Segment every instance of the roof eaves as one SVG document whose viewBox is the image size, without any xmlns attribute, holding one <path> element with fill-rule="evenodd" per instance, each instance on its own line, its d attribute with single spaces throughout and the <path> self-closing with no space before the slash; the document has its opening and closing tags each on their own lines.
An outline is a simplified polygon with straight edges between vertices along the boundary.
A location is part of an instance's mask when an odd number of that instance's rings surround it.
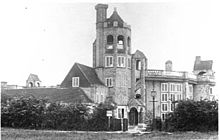
<svg viewBox="0 0 220 140">
<path fill-rule="evenodd" d="M 80 64 L 78 63 L 76 63 L 77 66 L 80 70 L 84 76 L 88 81 L 90 84 L 91 85 L 92 85 L 91 81 L 89 79 L 80 66 Z"/>
</svg>

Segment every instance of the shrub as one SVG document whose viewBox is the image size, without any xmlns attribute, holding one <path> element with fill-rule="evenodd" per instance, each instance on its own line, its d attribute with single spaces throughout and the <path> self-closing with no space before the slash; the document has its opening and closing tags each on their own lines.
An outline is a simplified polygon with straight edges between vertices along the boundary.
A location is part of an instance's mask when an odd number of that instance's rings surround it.
<svg viewBox="0 0 220 140">
<path fill-rule="evenodd" d="M 168 131 L 173 131 L 177 130 L 178 131 L 217 131 L 218 129 L 218 102 L 216 101 L 210 101 L 204 100 L 198 101 L 189 100 L 185 101 L 180 101 L 177 106 L 177 107 L 174 112 L 169 114 L 168 117 L 165 122 L 165 129 Z"/>
<path fill-rule="evenodd" d="M 37 129 L 46 129 L 69 130 L 95 130 L 93 131 L 108 130 L 108 119 L 106 116 L 106 110 L 113 107 L 108 105 L 102 104 L 96 107 L 89 106 L 81 104 L 73 104 L 51 103 L 45 99 L 39 99 L 32 97 L 14 97 L 8 102 L 3 102 L 1 106 L 1 126 L 6 127 L 22 128 Z"/>
</svg>

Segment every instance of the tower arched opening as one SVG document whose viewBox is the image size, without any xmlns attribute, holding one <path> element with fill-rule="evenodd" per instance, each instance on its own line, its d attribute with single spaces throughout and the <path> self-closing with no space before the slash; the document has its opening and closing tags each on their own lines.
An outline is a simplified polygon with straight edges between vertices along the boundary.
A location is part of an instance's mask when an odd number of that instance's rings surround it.
<svg viewBox="0 0 220 140">
<path fill-rule="evenodd" d="M 124 36 L 120 35 L 117 37 L 117 49 L 124 49 Z"/>
<path fill-rule="evenodd" d="M 108 35 L 107 38 L 107 49 L 113 49 L 113 45 L 114 39 L 112 35 Z"/>
</svg>

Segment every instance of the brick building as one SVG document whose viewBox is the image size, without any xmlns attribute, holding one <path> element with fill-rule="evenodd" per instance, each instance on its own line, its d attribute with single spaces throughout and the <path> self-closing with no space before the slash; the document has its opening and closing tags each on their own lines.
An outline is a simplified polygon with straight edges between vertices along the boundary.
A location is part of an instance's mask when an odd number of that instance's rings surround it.
<svg viewBox="0 0 220 140">
<path fill-rule="evenodd" d="M 200 56 L 197 56 L 194 65 L 193 73 L 182 71 L 173 71 L 172 66 L 172 61 L 169 60 L 165 62 L 165 70 L 148 69 L 147 57 L 139 50 L 132 54 L 131 51 L 131 26 L 124 22 L 115 9 L 112 15 L 108 19 L 107 14 L 108 5 L 104 4 L 98 4 L 95 6 L 96 12 L 96 38 L 93 44 L 93 67 L 86 66 L 78 63 L 75 63 L 64 79 L 59 87 L 50 94 L 57 94 L 65 91 L 72 95 L 76 95 L 79 99 L 74 96 L 74 102 L 83 98 L 83 101 L 95 104 L 103 102 L 111 102 L 117 105 L 117 109 L 114 110 L 113 116 L 116 118 L 128 118 L 129 122 L 129 125 L 136 125 L 144 123 L 146 112 L 152 112 L 152 99 L 151 92 L 154 91 L 157 93 L 155 97 L 156 102 L 155 105 L 156 116 L 165 119 L 167 113 L 173 111 L 175 107 L 175 101 L 191 99 L 194 100 L 199 100 L 204 99 L 213 100 L 214 98 L 212 90 L 215 85 L 214 76 L 214 72 L 212 69 L 213 60 L 202 61 Z M 32 87 L 35 84 L 31 84 L 31 78 L 28 79 L 26 84 Z M 9 94 L 11 91 L 5 88 L 5 84 L 3 83 L 4 92 Z M 21 90 L 20 88 L 20 93 L 25 93 Z M 71 101 L 71 96 L 67 99 Z M 41 82 L 38 77 L 37 81 Z M 38 86 L 38 93 L 40 89 Z M 34 79 L 36 80 L 36 75 Z"/>
</svg>

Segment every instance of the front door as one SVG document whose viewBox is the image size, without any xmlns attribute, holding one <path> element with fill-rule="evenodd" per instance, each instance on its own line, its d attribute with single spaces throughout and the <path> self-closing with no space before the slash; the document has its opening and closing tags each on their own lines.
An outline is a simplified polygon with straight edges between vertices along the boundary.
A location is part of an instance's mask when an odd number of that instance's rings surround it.
<svg viewBox="0 0 220 140">
<path fill-rule="evenodd" d="M 132 125 L 137 125 L 138 123 L 138 112 L 136 108 L 134 107 L 133 106 L 130 110 L 129 115 L 129 124 Z"/>
</svg>

